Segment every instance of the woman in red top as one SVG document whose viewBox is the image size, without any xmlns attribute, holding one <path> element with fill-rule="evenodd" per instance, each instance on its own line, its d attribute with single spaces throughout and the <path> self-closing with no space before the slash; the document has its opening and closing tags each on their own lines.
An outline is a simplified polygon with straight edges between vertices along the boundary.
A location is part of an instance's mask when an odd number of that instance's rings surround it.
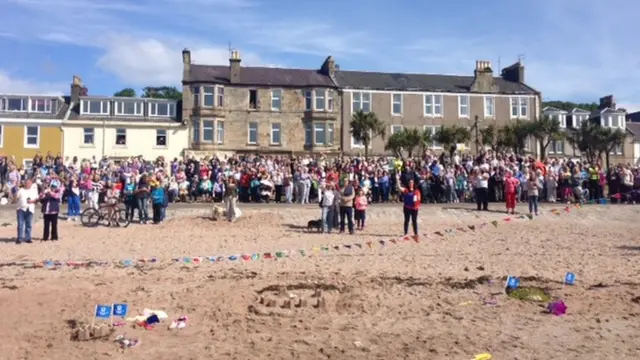
<svg viewBox="0 0 640 360">
<path fill-rule="evenodd" d="M 504 181 L 504 187 L 506 204 L 507 214 L 512 213 L 510 214 L 515 214 L 516 200 L 516 195 L 517 189 L 519 185 L 519 180 L 512 176 L 512 172 L 508 169 Z"/>
<path fill-rule="evenodd" d="M 415 186 L 413 178 L 408 183 L 408 187 L 403 187 L 399 185 L 401 196 L 403 200 L 404 222 L 404 235 L 408 235 L 409 225 L 410 220 L 411 222 L 415 238 L 419 237 L 417 221 L 418 213 L 421 201 L 421 193 Z M 398 179 L 396 183 L 400 184 L 400 180 L 398 175 L 396 175 Z"/>
</svg>

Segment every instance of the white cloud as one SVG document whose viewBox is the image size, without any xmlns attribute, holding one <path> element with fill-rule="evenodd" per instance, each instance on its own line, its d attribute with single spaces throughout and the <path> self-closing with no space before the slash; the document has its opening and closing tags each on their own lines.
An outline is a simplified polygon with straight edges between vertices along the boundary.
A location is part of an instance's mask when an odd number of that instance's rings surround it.
<svg viewBox="0 0 640 360">
<path fill-rule="evenodd" d="M 61 95 L 67 92 L 69 85 L 62 83 L 53 83 L 43 82 L 45 83 L 24 79 L 19 79 L 12 77 L 6 72 L 0 69 L 0 93 L 5 94 L 14 94 L 18 95 L 29 94 L 52 95 Z"/>
<path fill-rule="evenodd" d="M 173 84 L 181 84 L 183 64 L 180 45 L 172 43 L 160 41 L 156 39 L 137 39 L 129 37 L 113 36 L 106 46 L 104 55 L 99 58 L 97 65 L 102 69 L 117 76 L 123 84 L 134 86 L 149 86 Z M 229 53 L 228 48 L 205 46 L 200 45 L 190 49 L 192 53 L 192 63 L 212 65 L 229 65 Z M 260 57 L 253 53 L 242 53 L 243 63 L 250 65 L 261 65 Z"/>
</svg>

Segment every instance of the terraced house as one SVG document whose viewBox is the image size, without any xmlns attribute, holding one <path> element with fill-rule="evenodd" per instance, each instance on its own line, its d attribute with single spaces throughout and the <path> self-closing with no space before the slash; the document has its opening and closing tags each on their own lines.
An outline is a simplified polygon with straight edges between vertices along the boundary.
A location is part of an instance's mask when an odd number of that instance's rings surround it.
<svg viewBox="0 0 640 360">
<path fill-rule="evenodd" d="M 14 156 L 16 164 L 24 166 L 31 166 L 33 157 L 39 153 L 44 156 L 50 153 L 54 156 L 63 151 L 63 134 L 60 126 L 68 112 L 68 107 L 63 97 L 39 95 L 22 95 L 0 94 L 0 153 L 10 157 Z"/>
<path fill-rule="evenodd" d="M 189 146 L 192 153 L 213 154 L 218 155 L 247 152 L 280 153 L 287 154 L 306 151 L 319 152 L 337 152 L 340 147 L 340 105 L 338 89 L 332 77 L 335 71 L 335 64 L 330 56 L 319 69 L 290 69 L 241 66 L 241 59 L 237 50 L 231 53 L 228 67 L 196 64 L 192 63 L 190 51 L 185 49 L 182 54 L 183 62 L 183 119 L 188 122 L 190 130 Z"/>
<path fill-rule="evenodd" d="M 455 125 L 469 127 L 474 138 L 476 125 L 481 128 L 490 124 L 499 126 L 517 119 L 533 121 L 539 116 L 540 93 L 525 83 L 525 67 L 519 62 L 503 69 L 499 77 L 494 76 L 490 61 L 476 61 L 476 65 L 472 76 L 388 73 L 336 70 L 336 80 L 343 92 L 343 107 L 341 117 L 346 125 L 353 113 L 359 110 L 376 113 L 379 118 L 388 124 L 387 134 L 392 134 L 405 128 L 419 128 L 434 133 L 443 125 Z M 363 144 L 357 141 L 347 131 L 341 135 L 345 153 L 356 153 L 362 150 Z M 373 153 L 384 153 L 384 140 L 376 137 L 371 145 Z M 529 150 L 535 153 L 535 143 L 532 138 L 526 145 Z M 474 152 L 475 148 L 474 140 L 467 148 Z M 442 149 L 441 144 L 433 143 L 435 150 Z"/>
<path fill-rule="evenodd" d="M 70 111 L 67 120 L 63 122 L 64 140 L 64 156 L 76 156 L 80 159 L 107 156 L 111 158 L 122 158 L 141 155 L 148 159 L 154 159 L 161 155 L 169 159 L 180 155 L 188 146 L 188 127 L 182 123 L 180 102 L 162 99 L 115 97 L 93 96 L 89 95 L 80 78 L 75 76 L 71 88 L 71 94 L 68 99 Z"/>
</svg>

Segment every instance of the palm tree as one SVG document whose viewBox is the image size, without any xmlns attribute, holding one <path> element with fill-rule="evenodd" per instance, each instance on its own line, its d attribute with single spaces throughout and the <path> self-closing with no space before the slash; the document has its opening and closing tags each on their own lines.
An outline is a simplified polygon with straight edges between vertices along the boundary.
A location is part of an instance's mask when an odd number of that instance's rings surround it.
<svg viewBox="0 0 640 360">
<path fill-rule="evenodd" d="M 610 155 L 616 147 L 623 146 L 626 139 L 626 133 L 622 130 L 618 128 L 614 130 L 612 128 L 598 127 L 596 134 L 598 140 L 597 145 L 598 152 L 600 157 L 603 152 L 605 156 L 605 160 L 606 168 L 609 169 L 610 165 Z"/>
<path fill-rule="evenodd" d="M 507 124 L 498 129 L 499 142 L 505 147 L 511 148 L 517 155 L 524 155 L 526 146 L 526 142 L 533 133 L 534 128 L 532 122 L 524 121 L 518 119 L 515 122 Z"/>
<path fill-rule="evenodd" d="M 410 159 L 416 149 L 424 145 L 424 134 L 420 132 L 417 128 L 403 128 L 401 131 L 393 134 L 388 138 L 385 146 L 385 150 L 393 152 L 396 157 L 403 157 L 403 151 L 407 151 L 407 155 Z"/>
<path fill-rule="evenodd" d="M 562 140 L 564 134 L 561 130 L 559 122 L 549 116 L 545 116 L 540 119 L 531 123 L 531 134 L 538 142 L 540 146 L 541 152 L 541 158 L 543 161 L 546 157 L 547 148 L 552 141 Z"/>
<path fill-rule="evenodd" d="M 365 158 L 368 158 L 368 153 L 371 142 L 377 137 L 386 138 L 386 125 L 377 117 L 375 113 L 371 112 L 366 113 L 360 110 L 353 114 L 350 124 L 351 134 L 356 141 L 361 141 L 364 147 Z"/>
<path fill-rule="evenodd" d="M 599 125 L 596 125 L 591 122 L 587 121 L 582 123 L 580 127 L 568 129 L 566 138 L 568 142 L 574 149 L 577 148 L 587 159 L 590 163 L 594 163 L 599 156 L 598 144 L 600 139 L 598 135 Z"/>
<path fill-rule="evenodd" d="M 456 125 L 450 126 L 443 126 L 438 129 L 432 138 L 443 145 L 443 148 L 448 149 L 450 158 L 450 160 L 453 159 L 453 156 L 457 148 L 457 144 L 462 143 L 467 143 L 471 137 L 471 133 L 469 129 L 465 127 L 461 127 Z"/>
</svg>

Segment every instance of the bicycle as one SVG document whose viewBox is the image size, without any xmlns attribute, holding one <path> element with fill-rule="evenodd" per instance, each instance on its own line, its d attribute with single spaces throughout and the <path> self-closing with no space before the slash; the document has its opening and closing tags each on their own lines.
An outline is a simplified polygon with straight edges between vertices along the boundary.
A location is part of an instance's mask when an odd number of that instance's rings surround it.
<svg viewBox="0 0 640 360">
<path fill-rule="evenodd" d="M 107 220 L 107 226 L 111 226 L 113 224 L 117 227 L 121 226 L 126 228 L 130 223 L 130 220 L 127 215 L 126 210 L 118 207 L 119 203 L 115 203 L 111 204 L 106 204 L 100 205 L 98 209 L 90 208 L 85 209 L 81 214 L 81 222 L 84 227 L 95 227 L 99 225 L 101 221 Z"/>
</svg>

